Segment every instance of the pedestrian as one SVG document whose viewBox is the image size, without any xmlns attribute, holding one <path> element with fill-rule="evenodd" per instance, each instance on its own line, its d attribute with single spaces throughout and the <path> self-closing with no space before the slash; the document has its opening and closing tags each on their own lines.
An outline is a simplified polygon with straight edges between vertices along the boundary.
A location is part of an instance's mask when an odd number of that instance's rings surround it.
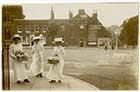
<svg viewBox="0 0 140 92">
<path fill-rule="evenodd" d="M 55 37 L 54 42 L 56 46 L 54 48 L 54 56 L 57 56 L 59 60 L 60 61 L 56 64 L 51 64 L 49 71 L 47 75 L 47 77 L 50 81 L 49 80 L 50 83 L 57 82 L 61 83 L 61 82 L 64 77 L 62 73 L 64 65 L 64 58 L 65 52 L 63 47 L 62 44 L 64 41 L 63 42 L 62 38 L 56 38 Z"/>
<path fill-rule="evenodd" d="M 106 42 L 105 44 L 105 50 L 109 49 L 108 48 L 108 46 Z"/>
<path fill-rule="evenodd" d="M 39 43 L 43 46 L 44 46 L 45 42 L 44 38 L 42 34 L 39 35 L 40 39 Z"/>
<path fill-rule="evenodd" d="M 9 54 L 11 58 L 13 64 L 14 72 L 16 79 L 17 83 L 20 84 L 22 80 L 23 81 L 26 82 L 30 82 L 27 77 L 26 72 L 25 65 L 24 61 L 19 60 L 16 56 L 16 52 L 23 52 L 23 48 L 21 42 L 21 36 L 17 34 L 16 33 L 13 37 L 13 43 L 10 45 Z"/>
<path fill-rule="evenodd" d="M 114 45 L 112 43 L 111 48 L 112 46 L 112 51 L 114 49 Z"/>
<path fill-rule="evenodd" d="M 43 73 L 42 75 L 43 72 L 44 64 L 44 58 L 43 60 L 44 56 L 43 58 L 44 50 L 43 46 L 39 43 L 40 39 L 40 38 L 41 37 L 37 36 L 33 38 L 34 44 L 32 48 L 32 60 L 33 60 L 30 67 L 29 72 L 31 75 L 38 77 L 43 77 Z"/>
</svg>

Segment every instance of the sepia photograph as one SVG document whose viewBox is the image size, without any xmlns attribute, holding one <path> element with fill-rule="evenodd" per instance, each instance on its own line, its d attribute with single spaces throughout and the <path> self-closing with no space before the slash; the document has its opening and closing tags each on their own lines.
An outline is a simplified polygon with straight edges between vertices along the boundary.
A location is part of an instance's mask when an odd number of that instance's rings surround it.
<svg viewBox="0 0 140 92">
<path fill-rule="evenodd" d="M 2 90 L 47 90 L 45 91 L 54 90 L 120 90 L 138 90 L 139 68 L 139 62 L 138 58 L 139 54 L 138 47 L 138 40 L 139 6 L 139 2 L 103 2 L 101 3 L 43 3 L 38 4 L 33 3 L 27 4 L 2 4 L 2 42 L 2 63 L 1 61 L 2 69 Z"/>
</svg>

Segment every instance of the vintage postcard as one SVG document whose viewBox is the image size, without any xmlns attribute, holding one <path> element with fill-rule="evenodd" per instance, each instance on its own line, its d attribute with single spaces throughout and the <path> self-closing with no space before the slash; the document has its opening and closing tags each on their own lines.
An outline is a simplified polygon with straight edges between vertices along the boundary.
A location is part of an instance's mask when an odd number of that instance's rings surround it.
<svg viewBox="0 0 140 92">
<path fill-rule="evenodd" d="M 2 89 L 5 90 L 72 90 L 138 90 L 138 37 L 139 9 L 139 2 L 123 2 L 117 3 L 113 2 L 107 3 L 63 3 L 27 4 L 2 4 Z"/>
</svg>

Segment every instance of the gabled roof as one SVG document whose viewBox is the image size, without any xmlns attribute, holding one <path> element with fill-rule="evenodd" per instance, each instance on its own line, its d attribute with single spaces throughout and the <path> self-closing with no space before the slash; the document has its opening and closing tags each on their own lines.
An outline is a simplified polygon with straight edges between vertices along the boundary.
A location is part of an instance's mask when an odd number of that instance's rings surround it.
<svg viewBox="0 0 140 92">
<path fill-rule="evenodd" d="M 73 18 L 78 19 L 85 19 L 90 18 L 88 14 L 86 14 L 84 9 L 79 9 L 79 10 L 78 14 Z"/>
</svg>

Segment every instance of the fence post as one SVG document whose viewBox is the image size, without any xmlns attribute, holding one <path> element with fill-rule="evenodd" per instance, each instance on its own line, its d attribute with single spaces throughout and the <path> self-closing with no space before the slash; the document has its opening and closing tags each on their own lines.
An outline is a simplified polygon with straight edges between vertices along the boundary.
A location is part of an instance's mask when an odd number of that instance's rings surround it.
<svg viewBox="0 0 140 92">
<path fill-rule="evenodd" d="M 9 68 L 10 70 L 9 65 L 9 48 L 10 44 L 8 43 L 4 43 L 2 47 L 2 86 L 3 90 L 10 90 L 10 71 Z"/>
</svg>

